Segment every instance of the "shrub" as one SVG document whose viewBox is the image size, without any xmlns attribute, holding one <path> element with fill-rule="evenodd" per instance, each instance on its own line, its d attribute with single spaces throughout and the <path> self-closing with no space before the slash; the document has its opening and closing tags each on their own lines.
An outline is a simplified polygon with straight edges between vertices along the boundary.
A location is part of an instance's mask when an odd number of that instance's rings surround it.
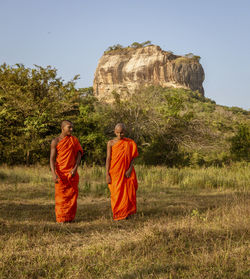
<svg viewBox="0 0 250 279">
<path fill-rule="evenodd" d="M 243 160 L 241 159 L 248 161 L 250 160 L 250 133 L 249 128 L 246 124 L 242 124 L 238 126 L 238 130 L 235 136 L 232 137 L 230 141 L 231 141 L 231 153 L 236 160 Z"/>
</svg>

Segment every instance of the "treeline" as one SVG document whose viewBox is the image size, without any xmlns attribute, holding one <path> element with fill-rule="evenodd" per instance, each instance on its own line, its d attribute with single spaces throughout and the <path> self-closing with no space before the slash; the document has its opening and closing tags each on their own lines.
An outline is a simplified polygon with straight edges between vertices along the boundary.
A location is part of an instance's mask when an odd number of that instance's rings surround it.
<svg viewBox="0 0 250 279">
<path fill-rule="evenodd" d="M 0 68 L 0 163 L 12 164 L 48 164 L 51 140 L 60 133 L 60 122 L 65 119 L 72 121 L 74 125 L 74 133 L 79 139 L 84 149 L 84 161 L 88 164 L 104 164 L 106 155 L 106 142 L 113 137 L 113 128 L 117 122 L 124 122 L 127 128 L 127 136 L 133 138 L 138 144 L 140 155 L 137 162 L 144 164 L 165 164 L 169 166 L 204 165 L 229 163 L 233 160 L 249 160 L 249 143 L 248 112 L 238 108 L 219 107 L 219 117 L 217 112 L 218 106 L 212 101 L 202 96 L 197 92 L 181 89 L 166 89 L 159 87 L 153 87 L 143 88 L 134 94 L 124 98 L 113 91 L 114 102 L 110 104 L 99 102 L 93 95 L 92 88 L 76 88 L 77 76 L 67 83 L 58 77 L 56 69 L 49 66 L 45 68 L 38 66 L 31 69 L 19 64 L 13 67 L 3 64 Z M 234 121 L 228 119 L 228 113 L 234 116 Z M 220 117 L 224 113 L 224 118 Z"/>
<path fill-rule="evenodd" d="M 120 50 L 124 49 L 129 48 L 135 49 L 147 46 L 152 44 L 150 40 L 140 43 L 138 42 L 134 42 L 130 45 L 126 47 L 123 46 L 119 44 L 116 44 L 112 46 L 109 46 L 105 52 L 107 53 L 108 52 Z"/>
</svg>

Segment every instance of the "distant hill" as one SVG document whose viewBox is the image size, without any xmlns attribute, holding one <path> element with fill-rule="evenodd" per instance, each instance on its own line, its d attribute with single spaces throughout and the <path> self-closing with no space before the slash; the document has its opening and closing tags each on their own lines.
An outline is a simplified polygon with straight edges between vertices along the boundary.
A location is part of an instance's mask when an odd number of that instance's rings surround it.
<svg viewBox="0 0 250 279">
<path fill-rule="evenodd" d="M 158 86 L 151 86 L 140 89 L 125 98 L 120 94 L 113 92 L 115 101 L 106 106 L 110 107 L 111 111 L 109 116 L 111 128 L 117 120 L 125 122 L 129 131 L 129 135 L 137 141 L 140 145 L 141 151 L 141 155 L 139 159 L 143 163 L 156 164 L 183 165 L 205 165 L 229 163 L 234 158 L 231 152 L 232 144 L 232 137 L 236 135 L 239 131 L 240 127 L 246 127 L 249 138 L 250 116 L 249 111 L 236 107 L 229 107 L 215 104 L 215 101 L 205 97 L 197 91 L 194 91 L 181 88 L 165 88 Z M 245 152 L 244 158 L 250 161 L 250 140 L 245 139 L 243 134 L 244 143 L 239 141 L 238 146 L 242 150 L 239 152 Z"/>
</svg>

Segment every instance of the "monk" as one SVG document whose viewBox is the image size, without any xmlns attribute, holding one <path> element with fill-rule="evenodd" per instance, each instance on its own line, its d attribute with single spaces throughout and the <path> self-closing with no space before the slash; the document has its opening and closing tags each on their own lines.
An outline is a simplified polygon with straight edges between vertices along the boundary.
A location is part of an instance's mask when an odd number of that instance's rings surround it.
<svg viewBox="0 0 250 279">
<path fill-rule="evenodd" d="M 56 222 L 61 223 L 70 222 L 74 220 L 76 214 L 77 206 L 79 176 L 77 172 L 77 169 L 80 163 L 83 154 L 83 150 L 77 138 L 72 135 L 73 125 L 70 121 L 64 120 L 61 124 L 61 134 L 56 138 L 52 140 L 51 144 L 50 163 L 53 179 L 55 183 L 55 206 Z"/>
<path fill-rule="evenodd" d="M 113 140 L 110 140 L 107 144 L 106 172 L 106 181 L 110 190 L 111 194 L 111 204 L 113 215 L 113 220 L 119 220 L 126 219 L 132 214 L 136 213 L 136 193 L 138 186 L 136 175 L 133 165 L 134 160 L 138 155 L 137 146 L 135 142 L 131 139 L 125 137 L 125 127 L 123 123 L 118 123 L 115 127 L 114 131 L 116 136 Z"/>
</svg>

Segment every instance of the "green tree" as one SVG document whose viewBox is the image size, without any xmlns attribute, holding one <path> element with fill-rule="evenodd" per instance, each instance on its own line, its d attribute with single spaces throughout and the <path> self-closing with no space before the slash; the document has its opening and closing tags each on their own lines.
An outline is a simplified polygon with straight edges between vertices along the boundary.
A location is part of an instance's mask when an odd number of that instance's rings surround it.
<svg viewBox="0 0 250 279">
<path fill-rule="evenodd" d="M 90 165 L 94 163 L 99 164 L 104 164 L 106 155 L 106 145 L 108 138 L 105 133 L 104 126 L 105 120 L 102 114 L 98 112 L 97 106 L 99 105 L 97 99 L 90 94 L 81 98 L 79 102 L 79 113 L 74 121 L 74 132 L 79 139 L 83 147 L 84 152 L 84 156 L 83 161 Z"/>
<path fill-rule="evenodd" d="M 139 48 L 143 46 L 141 43 L 135 42 L 131 44 L 130 47 L 135 48 Z"/>
<path fill-rule="evenodd" d="M 140 152 L 140 156 L 139 160 L 143 163 L 150 164 L 162 164 L 175 165 L 180 164 L 183 159 L 183 154 L 179 149 L 179 145 L 187 142 L 188 139 L 195 141 L 194 129 L 198 131 L 198 127 L 193 125 L 192 120 L 193 115 L 189 112 L 183 111 L 183 99 L 179 92 L 173 89 L 167 89 L 152 86 L 152 87 L 143 88 L 132 94 L 127 93 L 121 94 L 113 93 L 115 101 L 111 104 L 102 106 L 102 111 L 103 119 L 109 119 L 108 122 L 102 122 L 105 127 L 105 132 L 107 136 L 112 137 L 114 125 L 118 122 L 124 122 L 127 128 L 127 136 L 133 138 L 138 144 Z"/>
<path fill-rule="evenodd" d="M 151 45 L 153 43 L 149 40 L 146 41 L 141 44 L 144 46 Z"/>
<path fill-rule="evenodd" d="M 124 48 L 122 45 L 118 44 L 115 45 L 111 46 L 110 46 L 107 48 L 105 52 L 109 52 L 113 51 L 125 49 Z"/>
<path fill-rule="evenodd" d="M 246 124 L 242 124 L 238 126 L 238 128 L 237 133 L 231 139 L 231 153 L 236 160 L 242 160 L 250 161 L 250 133 L 249 128 Z"/>
<path fill-rule="evenodd" d="M 149 40 L 141 43 L 135 42 L 130 45 L 130 47 L 135 48 L 137 48 L 144 47 L 151 44 L 151 40 L 150 42 Z"/>
<path fill-rule="evenodd" d="M 13 67 L 4 64 L 0 66 L 0 123 L 1 151 L 1 161 L 10 164 L 24 163 L 28 164 L 47 160 L 48 156 L 50 140 L 54 136 L 60 131 L 58 125 L 63 118 L 71 118 L 76 113 L 78 105 L 79 95 L 75 87 L 75 82 L 78 77 L 76 76 L 72 81 L 65 83 L 57 76 L 57 71 L 49 66 L 45 68 L 37 66 L 33 69 L 25 68 L 21 63 Z"/>
</svg>

